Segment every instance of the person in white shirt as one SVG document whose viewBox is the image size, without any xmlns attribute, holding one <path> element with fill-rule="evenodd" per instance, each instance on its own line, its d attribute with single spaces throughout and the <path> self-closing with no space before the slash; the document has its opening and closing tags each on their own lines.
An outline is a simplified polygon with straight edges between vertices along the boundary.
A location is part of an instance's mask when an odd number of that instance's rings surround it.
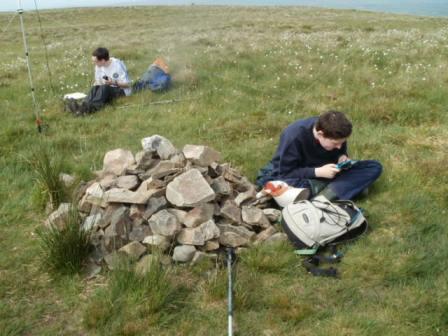
<svg viewBox="0 0 448 336">
<path fill-rule="evenodd" d="M 73 100 L 68 105 L 70 111 L 77 115 L 81 115 L 95 112 L 103 108 L 106 104 L 110 103 L 115 99 L 121 96 L 129 96 L 131 93 L 131 81 L 127 71 L 126 67 L 122 61 L 113 57 L 109 57 L 109 52 L 107 48 L 101 47 L 94 50 L 92 54 L 92 61 L 95 65 L 95 79 L 94 84 L 85 100 L 80 104 Z"/>
</svg>

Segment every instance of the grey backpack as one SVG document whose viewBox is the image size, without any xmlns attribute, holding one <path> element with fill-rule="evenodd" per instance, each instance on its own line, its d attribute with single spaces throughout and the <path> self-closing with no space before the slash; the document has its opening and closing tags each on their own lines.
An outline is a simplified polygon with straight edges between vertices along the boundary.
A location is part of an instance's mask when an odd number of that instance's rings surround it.
<svg viewBox="0 0 448 336">
<path fill-rule="evenodd" d="M 305 200 L 290 204 L 285 207 L 282 212 L 282 225 L 288 237 L 298 249 L 305 250 L 310 250 L 310 253 L 302 253 L 305 254 L 313 254 L 321 247 L 335 244 L 355 239 L 366 231 L 368 226 L 365 218 L 361 210 L 352 201 L 337 201 L 331 202 L 323 196 L 318 196 L 310 200 Z"/>
</svg>

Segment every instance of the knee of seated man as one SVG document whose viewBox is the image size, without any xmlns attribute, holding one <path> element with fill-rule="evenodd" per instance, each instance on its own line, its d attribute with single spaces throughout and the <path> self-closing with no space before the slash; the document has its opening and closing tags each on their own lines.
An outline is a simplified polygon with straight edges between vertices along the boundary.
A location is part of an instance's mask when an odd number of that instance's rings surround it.
<svg viewBox="0 0 448 336">
<path fill-rule="evenodd" d="M 373 160 L 368 160 L 367 163 L 368 163 L 366 169 L 367 167 L 370 173 L 371 173 L 372 177 L 377 178 L 382 174 L 383 168 L 383 167 L 379 161 Z"/>
</svg>

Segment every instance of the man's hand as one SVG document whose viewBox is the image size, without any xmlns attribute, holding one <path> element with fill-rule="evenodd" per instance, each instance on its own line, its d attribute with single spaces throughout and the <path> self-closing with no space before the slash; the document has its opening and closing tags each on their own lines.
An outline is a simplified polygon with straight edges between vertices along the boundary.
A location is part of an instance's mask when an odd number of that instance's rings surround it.
<svg viewBox="0 0 448 336">
<path fill-rule="evenodd" d="M 351 159 L 346 155 L 341 155 L 338 159 L 338 163 L 339 163 L 346 161 Z"/>
<path fill-rule="evenodd" d="M 108 79 L 103 81 L 105 82 L 104 83 L 107 85 L 116 85 L 116 81 L 114 80 Z"/>
<path fill-rule="evenodd" d="M 315 168 L 315 173 L 316 177 L 320 178 L 324 178 L 331 179 L 335 177 L 338 172 L 339 174 L 340 170 L 341 169 L 336 168 L 336 165 L 334 164 L 328 164 L 318 168 Z"/>
</svg>

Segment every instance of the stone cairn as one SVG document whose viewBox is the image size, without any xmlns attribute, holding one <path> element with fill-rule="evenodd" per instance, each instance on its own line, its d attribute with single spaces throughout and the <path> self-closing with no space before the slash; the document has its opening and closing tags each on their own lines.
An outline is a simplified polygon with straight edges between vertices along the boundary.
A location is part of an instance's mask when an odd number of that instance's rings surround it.
<svg viewBox="0 0 448 336">
<path fill-rule="evenodd" d="M 81 186 L 77 195 L 78 210 L 83 220 L 81 228 L 92 231 L 91 240 L 95 250 L 95 261 L 99 264 L 104 260 L 109 267 L 113 269 L 113 261 L 121 253 L 140 260 L 139 264 L 147 264 L 155 247 L 167 261 L 194 263 L 205 257 L 216 257 L 216 252 L 224 247 L 242 248 L 261 243 L 279 240 L 286 240 L 286 234 L 277 231 L 273 225 L 280 219 L 280 210 L 267 207 L 270 203 L 268 199 L 256 199 L 256 187 L 227 163 L 219 163 L 221 159 L 220 153 L 206 146 L 185 145 L 182 151 L 177 150 L 167 138 L 157 135 L 142 139 L 143 150 L 134 155 L 129 150 L 117 149 L 105 153 L 102 171 L 96 172 L 97 178 Z M 46 219 L 46 226 L 62 227 L 71 206 L 69 203 L 64 203 Z M 64 174 L 64 179 L 69 181 L 70 177 Z"/>
</svg>

